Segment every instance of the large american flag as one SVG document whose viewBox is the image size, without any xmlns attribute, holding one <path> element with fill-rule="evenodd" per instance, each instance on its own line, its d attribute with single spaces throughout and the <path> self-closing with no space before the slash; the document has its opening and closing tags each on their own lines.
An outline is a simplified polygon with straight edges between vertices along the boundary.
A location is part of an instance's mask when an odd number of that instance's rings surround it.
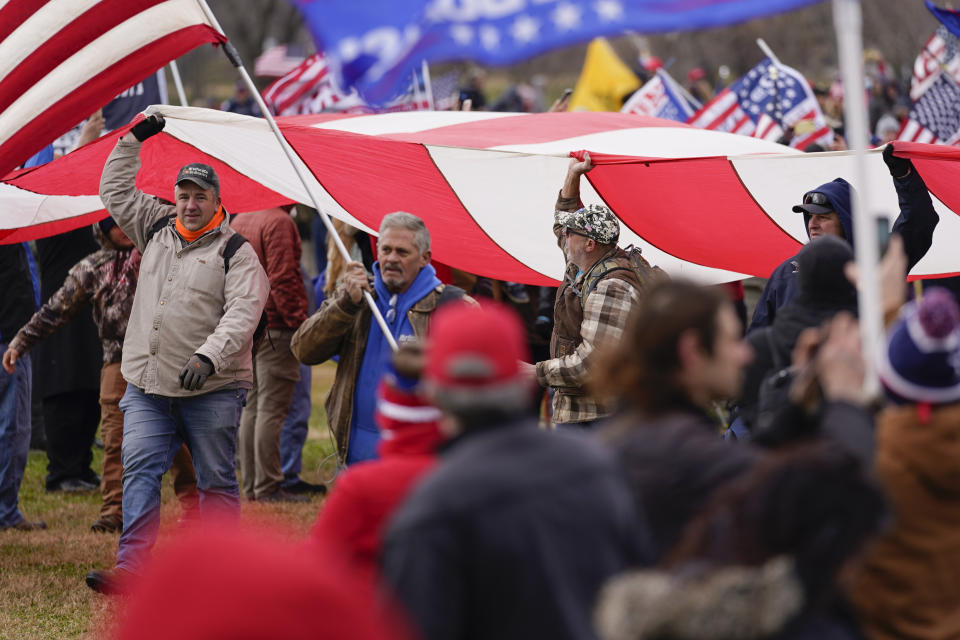
<svg viewBox="0 0 960 640">
<path fill-rule="evenodd" d="M 933 83 L 913 105 L 908 115 L 907 122 L 902 129 L 898 139 L 914 142 L 937 143 L 952 145 L 960 141 L 960 86 L 949 74 L 940 74 Z"/>
<path fill-rule="evenodd" d="M 958 55 L 958 39 L 941 24 L 926 42 L 921 52 L 915 60 L 911 82 L 910 97 L 914 101 L 918 100 L 937 79 L 943 70 L 955 80 L 960 82 L 960 55 Z"/>
<path fill-rule="evenodd" d="M 196 0 L 84 0 L 16 0 L 0 3 L 0 176 L 4 175 L 121 92 L 184 53 L 205 42 L 222 43 L 227 39 L 210 24 Z"/>
<path fill-rule="evenodd" d="M 774 141 L 779 139 L 787 128 L 793 127 L 802 121 L 810 121 L 810 131 L 793 136 L 790 145 L 802 149 L 813 142 L 825 144 L 833 141 L 833 132 L 827 125 L 809 84 L 799 72 L 787 66 L 774 64 L 769 58 L 765 58 L 735 83 L 721 92 L 690 119 L 687 123 L 697 127 L 751 136 Z"/>
</svg>

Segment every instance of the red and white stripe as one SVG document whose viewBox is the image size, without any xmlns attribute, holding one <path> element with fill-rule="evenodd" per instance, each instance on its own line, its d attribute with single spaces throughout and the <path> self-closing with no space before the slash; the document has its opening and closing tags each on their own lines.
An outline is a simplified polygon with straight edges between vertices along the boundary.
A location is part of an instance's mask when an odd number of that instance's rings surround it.
<svg viewBox="0 0 960 640">
<path fill-rule="evenodd" d="M 935 31 L 926 42 L 921 52 L 915 60 L 911 82 L 910 97 L 912 101 L 917 101 L 936 80 L 940 73 L 944 71 L 953 77 L 956 81 L 960 82 L 960 55 L 954 55 L 950 60 L 946 60 L 947 50 L 947 44 L 941 36 Z"/>
<path fill-rule="evenodd" d="M 278 44 L 264 51 L 254 62 L 254 75 L 262 77 L 281 77 L 296 69 L 305 59 L 303 55 L 291 54 L 289 45 L 283 44 Z"/>
<path fill-rule="evenodd" d="M 562 277 L 564 263 L 552 233 L 552 209 L 572 151 L 587 149 L 598 166 L 582 182 L 583 202 L 609 205 L 621 221 L 621 243 L 640 246 L 649 260 L 673 274 L 707 283 L 768 274 L 807 240 L 801 216 L 790 211 L 805 191 L 839 176 L 854 176 L 853 153 L 805 154 L 761 139 L 698 129 L 677 122 L 617 113 L 585 112 L 531 114 L 426 111 L 372 115 L 326 114 L 278 118 L 280 128 L 314 177 L 310 187 L 327 213 L 371 232 L 386 213 L 402 210 L 422 216 L 431 232 L 436 260 L 476 274 L 517 282 L 552 284 Z M 163 106 L 167 127 L 143 145 L 138 185 L 149 193 L 169 198 L 179 166 L 192 161 L 210 162 L 220 174 L 224 204 L 231 212 L 257 210 L 285 202 L 311 201 L 263 120 L 212 110 Z M 45 203 L 46 196 L 89 196 L 97 193 L 101 169 L 121 130 L 51 163 L 7 178 L 8 188 L 38 206 L 33 216 L 23 206 L 13 214 L 6 209 L 4 191 L 0 189 L 0 243 L 78 227 L 79 209 Z M 960 219 L 938 202 L 941 217 L 932 248 L 914 273 L 960 272 L 960 257 L 954 249 L 960 239 Z M 948 196 L 960 199 L 949 158 L 913 159 L 935 196 L 951 207 Z M 897 198 L 879 152 L 870 153 L 868 170 L 879 209 L 897 211 Z"/>
<path fill-rule="evenodd" d="M 0 3 L 0 175 L 6 174 L 119 93 L 182 54 L 205 42 L 222 42 L 226 39 L 210 25 L 195 0 L 8 0 Z"/>
<path fill-rule="evenodd" d="M 940 140 L 932 131 L 913 119 L 909 119 L 903 127 L 897 139 L 905 141 L 932 144 L 937 144 Z"/>
<path fill-rule="evenodd" d="M 725 89 L 693 116 L 688 123 L 694 127 L 743 135 L 753 135 L 757 128 L 755 124 L 745 111 L 741 108 L 736 94 L 728 89 Z"/>
</svg>

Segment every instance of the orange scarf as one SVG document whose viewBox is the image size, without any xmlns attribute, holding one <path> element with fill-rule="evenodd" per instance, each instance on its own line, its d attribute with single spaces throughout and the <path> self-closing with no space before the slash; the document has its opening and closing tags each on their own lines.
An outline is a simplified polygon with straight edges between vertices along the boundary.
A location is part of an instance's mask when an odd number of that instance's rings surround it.
<svg viewBox="0 0 960 640">
<path fill-rule="evenodd" d="M 175 227 L 180 236 L 189 243 L 191 243 L 207 232 L 215 228 L 223 221 L 225 214 L 222 206 L 219 206 L 217 211 L 210 221 L 203 227 L 195 231 L 191 231 L 186 228 L 178 217 L 175 223 Z"/>
</svg>

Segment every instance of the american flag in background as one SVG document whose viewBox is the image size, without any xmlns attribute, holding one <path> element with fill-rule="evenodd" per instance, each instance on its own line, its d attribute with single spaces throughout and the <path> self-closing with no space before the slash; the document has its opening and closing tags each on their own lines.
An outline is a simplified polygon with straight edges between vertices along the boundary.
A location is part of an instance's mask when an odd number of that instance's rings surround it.
<svg viewBox="0 0 960 640">
<path fill-rule="evenodd" d="M 279 44 L 266 49 L 254 62 L 254 75 L 261 77 L 281 77 L 291 72 L 304 62 L 305 54 L 303 47 L 298 45 Z"/>
<path fill-rule="evenodd" d="M 833 139 L 833 131 L 827 126 L 819 105 L 807 81 L 798 71 L 784 65 L 776 65 L 766 58 L 735 83 L 721 92 L 690 119 L 687 123 L 697 127 L 751 136 L 774 141 L 780 138 L 786 129 L 793 127 L 802 121 L 811 121 L 810 132 L 795 135 L 790 144 L 794 147 L 802 149 L 812 143 L 829 144 Z"/>
<path fill-rule="evenodd" d="M 897 139 L 924 143 L 938 143 L 952 145 L 960 141 L 960 86 L 949 74 L 940 74 L 933 83 L 913 105 L 908 115 L 908 119 Z"/>
<path fill-rule="evenodd" d="M 910 93 L 911 100 L 917 101 L 935 81 L 943 70 L 955 80 L 960 82 L 960 55 L 958 55 L 958 38 L 949 32 L 946 27 L 941 25 L 930 37 L 925 44 L 923 49 L 916 59 L 914 65 Z"/>
</svg>

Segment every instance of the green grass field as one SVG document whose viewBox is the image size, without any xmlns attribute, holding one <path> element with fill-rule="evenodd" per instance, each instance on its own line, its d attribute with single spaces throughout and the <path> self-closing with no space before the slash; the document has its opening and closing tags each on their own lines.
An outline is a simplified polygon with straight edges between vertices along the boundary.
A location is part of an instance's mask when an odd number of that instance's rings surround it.
<svg viewBox="0 0 960 640">
<path fill-rule="evenodd" d="M 28 518 L 45 520 L 50 529 L 28 533 L 13 531 L 0 532 L 0 640 L 83 638 L 106 638 L 123 600 L 104 597 L 87 588 L 83 578 L 89 570 L 113 566 L 119 534 L 98 534 L 90 531 L 89 526 L 98 516 L 100 494 L 68 495 L 44 492 L 46 457 L 42 452 L 31 451 L 19 497 L 21 509 Z M 321 466 L 333 448 L 328 436 L 322 400 L 332 380 L 334 365 L 329 363 L 313 369 L 313 409 L 308 440 L 303 453 L 303 478 L 314 483 L 332 472 L 332 462 Z M 243 503 L 242 518 L 273 527 L 292 539 L 306 536 L 323 502 L 314 497 L 309 504 L 271 504 Z M 169 478 L 164 477 L 160 546 L 167 544 L 176 534 L 180 511 Z M 100 470 L 102 451 L 94 449 L 94 470 Z"/>
</svg>

